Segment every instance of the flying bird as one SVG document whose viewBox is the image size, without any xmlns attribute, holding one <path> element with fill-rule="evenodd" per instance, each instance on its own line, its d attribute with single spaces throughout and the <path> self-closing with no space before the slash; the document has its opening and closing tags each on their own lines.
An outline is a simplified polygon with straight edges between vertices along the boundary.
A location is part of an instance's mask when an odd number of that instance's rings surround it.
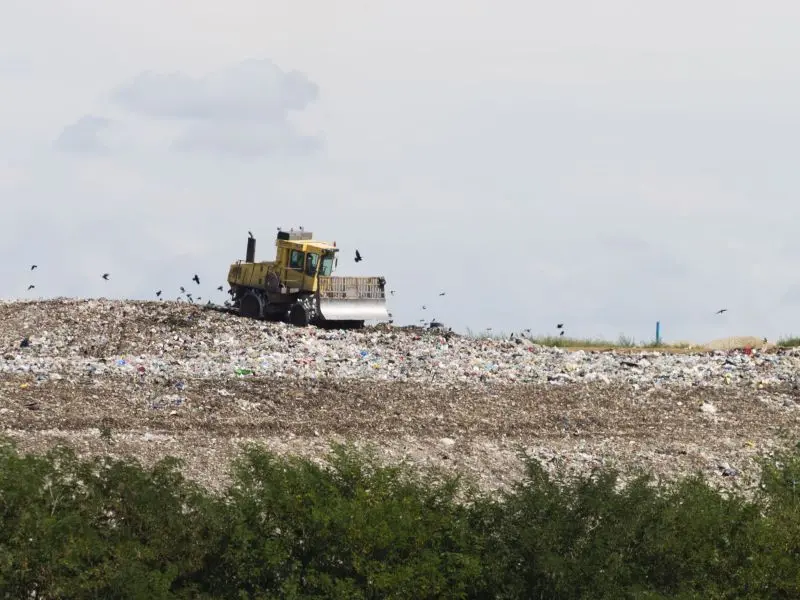
<svg viewBox="0 0 800 600">
<path fill-rule="evenodd" d="M 180 288 L 181 293 L 185 293 L 185 289 L 182 285 Z"/>
<path fill-rule="evenodd" d="M 159 297 L 161 296 L 162 292 L 163 291 L 159 290 L 156 292 L 156 296 Z"/>
<path fill-rule="evenodd" d="M 558 323 L 557 326 L 558 329 L 562 329 L 564 325 L 563 323 Z"/>
<path fill-rule="evenodd" d="M 356 249 L 355 252 L 355 262 L 357 263 L 363 260 L 361 255 L 358 249 Z"/>
<path fill-rule="evenodd" d="M 440 291 L 439 296 L 445 296 L 446 292 L 441 292 Z"/>
<path fill-rule="evenodd" d="M 192 279 L 194 281 L 195 281 L 199 286 L 200 282 L 199 278 L 197 274 L 196 273 Z"/>
<path fill-rule="evenodd" d="M 393 295 L 395 294 L 395 290 L 390 290 L 390 294 Z"/>
<path fill-rule="evenodd" d="M 35 288 L 35 285 L 31 284 L 32 285 L 29 285 L 27 289 L 30 290 Z"/>
<path fill-rule="evenodd" d="M 33 265 L 32 265 L 30 269 L 31 271 L 37 268 L 39 266 L 35 264 Z"/>
<path fill-rule="evenodd" d="M 426 310 L 427 307 L 424 305 L 422 305 L 422 310 Z"/>
<path fill-rule="evenodd" d="M 108 280 L 110 274 L 108 273 L 104 273 L 102 276 L 102 277 L 104 280 Z"/>
<path fill-rule="evenodd" d="M 564 336 L 565 332 L 563 330 L 560 332 L 560 336 Z"/>
<path fill-rule="evenodd" d="M 724 308 L 719 310 L 714 314 L 721 314 L 725 312 L 727 312 L 728 309 Z"/>
<path fill-rule="evenodd" d="M 216 289 L 219 291 L 223 291 L 223 286 L 220 286 Z"/>
</svg>

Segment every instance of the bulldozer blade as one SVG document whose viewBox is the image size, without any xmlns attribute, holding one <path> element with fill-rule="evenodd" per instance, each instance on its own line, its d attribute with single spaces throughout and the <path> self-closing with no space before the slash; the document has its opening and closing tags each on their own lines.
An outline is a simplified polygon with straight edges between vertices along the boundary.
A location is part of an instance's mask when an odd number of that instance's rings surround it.
<svg viewBox="0 0 800 600">
<path fill-rule="evenodd" d="M 319 304 L 319 310 L 324 319 L 328 321 L 355 321 L 388 320 L 389 317 L 386 302 L 382 299 L 370 299 L 357 298 L 353 299 L 320 299 Z"/>
</svg>

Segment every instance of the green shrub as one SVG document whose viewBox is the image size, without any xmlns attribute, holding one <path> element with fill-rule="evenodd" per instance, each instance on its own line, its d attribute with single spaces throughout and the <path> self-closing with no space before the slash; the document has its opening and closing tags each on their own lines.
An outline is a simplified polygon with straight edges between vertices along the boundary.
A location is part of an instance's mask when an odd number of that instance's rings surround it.
<svg viewBox="0 0 800 600">
<path fill-rule="evenodd" d="M 563 470 L 550 476 L 535 460 L 522 455 L 526 476 L 503 494 L 479 494 L 457 478 L 416 472 L 405 466 L 382 466 L 373 454 L 337 445 L 324 465 L 303 459 L 278 457 L 258 447 L 249 446 L 233 466 L 231 485 L 221 494 L 213 494 L 183 479 L 174 459 L 145 468 L 132 460 L 80 459 L 63 447 L 42 456 L 20 455 L 10 443 L 0 445 L 0 596 L 7 598 L 41 597 L 54 598 L 551 598 L 555 599 L 602 598 L 800 598 L 800 449 L 764 461 L 760 492 L 750 500 L 716 491 L 696 475 L 666 486 L 641 473 L 622 486 L 617 472 L 602 468 L 585 477 L 568 476 Z"/>
</svg>

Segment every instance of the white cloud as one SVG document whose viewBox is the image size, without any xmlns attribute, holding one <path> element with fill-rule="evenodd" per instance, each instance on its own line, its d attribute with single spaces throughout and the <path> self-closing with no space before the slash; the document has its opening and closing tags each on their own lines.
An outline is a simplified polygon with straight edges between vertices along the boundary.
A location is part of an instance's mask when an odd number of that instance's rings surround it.
<svg viewBox="0 0 800 600">
<path fill-rule="evenodd" d="M 73 124 L 66 126 L 59 136 L 55 141 L 55 145 L 59 150 L 78 153 L 104 154 L 109 150 L 101 138 L 101 134 L 106 130 L 109 124 L 109 120 L 104 118 L 86 114 Z"/>
</svg>

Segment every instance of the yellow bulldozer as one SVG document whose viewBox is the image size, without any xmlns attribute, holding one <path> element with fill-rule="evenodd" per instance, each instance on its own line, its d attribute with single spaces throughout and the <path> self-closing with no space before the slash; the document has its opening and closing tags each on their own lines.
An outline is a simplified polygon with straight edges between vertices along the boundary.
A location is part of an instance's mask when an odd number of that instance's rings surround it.
<svg viewBox="0 0 800 600">
<path fill-rule="evenodd" d="M 361 328 L 366 321 L 379 321 L 388 319 L 384 277 L 371 276 L 363 277 L 337 276 L 331 275 L 338 262 L 336 244 L 314 240 L 311 232 L 279 230 L 276 239 L 276 255 L 273 261 L 255 262 L 255 239 L 251 234 L 247 241 L 245 261 L 239 260 L 230 266 L 228 277 L 233 308 L 242 316 L 258 319 L 287 321 L 297 326 L 315 325 L 320 327 Z"/>
</svg>

